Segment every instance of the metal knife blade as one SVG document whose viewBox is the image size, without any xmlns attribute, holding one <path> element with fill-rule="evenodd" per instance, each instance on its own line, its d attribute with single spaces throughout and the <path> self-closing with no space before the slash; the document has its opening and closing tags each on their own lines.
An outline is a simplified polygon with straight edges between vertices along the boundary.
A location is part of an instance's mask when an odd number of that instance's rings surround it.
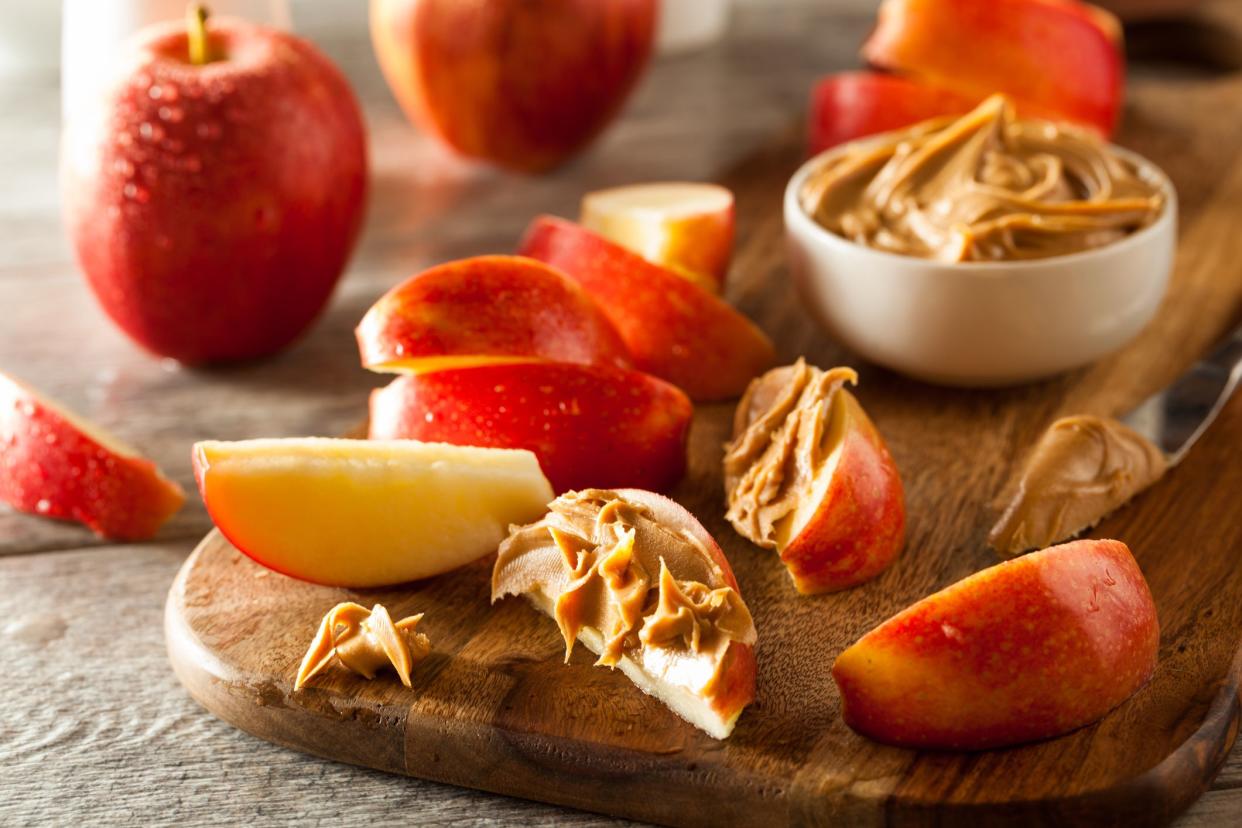
<svg viewBox="0 0 1242 828">
<path fill-rule="evenodd" d="M 1164 452 L 1170 466 L 1176 465 L 1211 424 L 1242 381 L 1242 325 L 1238 325 L 1211 354 L 1196 363 L 1167 387 L 1148 398 L 1127 414 L 1118 419 L 1148 439 Z"/>
</svg>

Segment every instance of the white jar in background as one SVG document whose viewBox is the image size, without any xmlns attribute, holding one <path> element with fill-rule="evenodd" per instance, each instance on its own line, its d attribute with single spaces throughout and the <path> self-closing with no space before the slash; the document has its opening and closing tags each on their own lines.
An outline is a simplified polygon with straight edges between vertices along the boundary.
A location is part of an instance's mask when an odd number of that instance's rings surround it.
<svg viewBox="0 0 1242 828">
<path fill-rule="evenodd" d="M 101 84 L 107 81 L 123 43 L 138 30 L 151 23 L 172 20 L 184 20 L 188 3 L 184 0 L 63 0 L 61 39 L 61 79 L 62 121 L 69 122 L 82 108 L 94 105 Z M 206 0 L 204 4 L 213 16 L 234 16 L 287 30 L 292 27 L 288 0 Z"/>
<path fill-rule="evenodd" d="M 656 47 L 660 54 L 674 54 L 686 52 L 709 45 L 719 40 L 727 29 L 731 0 L 662 0 Z"/>
</svg>

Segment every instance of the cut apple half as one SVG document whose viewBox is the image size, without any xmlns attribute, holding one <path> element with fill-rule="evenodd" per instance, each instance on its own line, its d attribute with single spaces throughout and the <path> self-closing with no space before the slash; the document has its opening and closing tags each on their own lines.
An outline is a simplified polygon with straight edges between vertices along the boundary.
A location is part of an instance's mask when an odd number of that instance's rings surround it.
<svg viewBox="0 0 1242 828">
<path fill-rule="evenodd" d="M 148 539 L 185 502 L 182 489 L 133 448 L 14 379 L 0 373 L 0 500 L 19 510 L 46 517 L 73 520 L 82 523 L 100 535 L 119 540 Z"/>
<path fill-rule="evenodd" d="M 818 593 L 843 589 L 875 577 L 894 561 L 904 541 L 905 513 L 902 483 L 887 447 L 856 398 L 843 387 L 857 379 L 852 369 L 838 367 L 825 372 L 800 360 L 795 365 L 774 369 L 755 381 L 740 402 L 735 417 L 733 441 L 727 447 L 724 464 L 728 519 L 739 533 L 756 544 L 777 551 L 800 593 Z"/>
<path fill-rule="evenodd" d="M 492 601 L 518 593 L 559 624 L 568 657 L 576 640 L 598 656 L 597 665 L 619 668 L 642 691 L 659 699 L 680 717 L 718 739 L 728 738 L 741 712 L 754 699 L 756 632 L 728 561 L 714 539 L 690 513 L 674 501 L 654 493 L 634 489 L 594 490 L 567 493 L 551 503 L 548 514 L 536 523 L 514 528 L 500 549 L 493 575 Z"/>
<path fill-rule="evenodd" d="M 592 192 L 582 198 L 580 222 L 583 226 L 657 264 L 664 266 L 714 292 L 720 292 L 726 277 L 734 241 L 734 197 L 727 188 L 715 184 L 684 182 L 664 182 L 630 185 Z"/>
<path fill-rule="evenodd" d="M 549 360 L 586 364 L 628 365 L 629 359 L 625 345 L 609 320 L 577 283 L 564 274 L 534 259 L 511 256 L 481 256 L 444 263 L 416 274 L 389 291 L 372 306 L 357 327 L 356 334 L 363 366 L 373 371 L 417 373 L 490 364 L 511 364 Z"/>
<path fill-rule="evenodd" d="M 457 568 L 495 550 L 511 524 L 529 521 L 540 515 L 554 495 L 531 451 L 478 448 L 404 440 L 382 441 L 315 438 L 197 442 L 193 452 L 194 471 L 202 497 L 215 524 L 231 543 L 258 563 L 282 573 L 321 584 L 352 587 L 382 586 L 425 578 Z"/>
</svg>

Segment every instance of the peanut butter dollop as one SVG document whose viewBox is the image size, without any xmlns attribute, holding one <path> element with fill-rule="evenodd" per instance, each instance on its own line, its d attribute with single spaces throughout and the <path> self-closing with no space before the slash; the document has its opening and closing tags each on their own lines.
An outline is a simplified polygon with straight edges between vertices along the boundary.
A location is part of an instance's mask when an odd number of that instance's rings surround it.
<svg viewBox="0 0 1242 828">
<path fill-rule="evenodd" d="M 564 639 L 567 659 L 584 627 L 598 632 L 602 639 L 596 665 L 616 666 L 622 658 L 631 658 L 649 672 L 701 694 L 713 691 L 731 641 L 752 644 L 757 640 L 752 618 L 736 589 L 702 543 L 690 532 L 658 522 L 650 509 L 605 489 L 565 493 L 550 504 L 548 514 L 534 524 L 511 528 L 511 535 L 501 544 L 493 573 L 492 601 L 511 594 L 523 594 L 555 618 Z"/>
<path fill-rule="evenodd" d="M 1115 420 L 1090 416 L 1070 416 L 1055 421 L 1036 444 L 1026 462 L 1015 493 L 989 535 L 989 543 L 1000 553 L 1014 555 L 1052 545 L 1086 530 L 1165 474 L 1168 465 L 1162 452 L 1147 439 Z"/>
<path fill-rule="evenodd" d="M 1016 118 L 1010 101 L 996 94 L 965 116 L 933 119 L 868 140 L 848 144 L 827 156 L 805 182 L 799 199 L 806 213 L 828 230 L 847 239 L 883 251 L 950 262 L 1044 258 L 1097 248 L 1115 241 L 1155 221 L 1165 203 L 1162 191 L 1092 133 L 1066 124 Z"/>
<path fill-rule="evenodd" d="M 431 645 L 427 636 L 414 630 L 424 615 L 420 614 L 394 622 L 384 606 L 377 604 L 370 610 L 356 603 L 347 602 L 336 605 L 324 616 L 317 633 L 301 663 L 295 683 L 295 691 L 328 666 L 334 658 L 350 670 L 371 680 L 382 666 L 391 665 L 407 688 L 411 686 L 410 674 L 411 668 L 430 653 Z"/>
<path fill-rule="evenodd" d="M 839 441 L 839 429 L 833 428 L 834 419 L 840 421 L 839 408 L 845 404 L 845 383 L 857 383 L 857 374 L 850 368 L 840 367 L 823 371 L 799 359 L 794 365 L 775 368 L 752 382 L 735 412 L 733 441 L 725 448 L 724 472 L 728 519 L 740 534 L 763 548 L 777 549 L 783 541 L 783 531 L 800 503 L 810 496 L 816 475 Z"/>
</svg>

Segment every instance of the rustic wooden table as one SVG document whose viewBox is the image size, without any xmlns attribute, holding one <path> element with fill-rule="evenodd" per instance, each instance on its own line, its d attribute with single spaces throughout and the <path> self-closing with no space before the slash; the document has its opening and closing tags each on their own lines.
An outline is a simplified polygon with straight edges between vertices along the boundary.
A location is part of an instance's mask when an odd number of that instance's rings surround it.
<svg viewBox="0 0 1242 828">
<path fill-rule="evenodd" d="M 211 371 L 187 370 L 140 353 L 107 322 L 74 268 L 59 224 L 56 170 L 59 101 L 54 74 L 34 72 L 0 81 L 0 368 L 17 374 L 138 445 L 192 492 L 188 447 L 194 439 L 340 433 L 360 420 L 367 391 L 381 381 L 358 367 L 351 329 L 374 297 L 403 277 L 429 264 L 460 256 L 510 250 L 531 215 L 544 211 L 572 215 L 583 190 L 644 179 L 712 179 L 797 119 L 815 75 L 855 65 L 855 51 L 873 13 L 809 0 L 756 0 L 739 8 L 729 40 L 701 54 L 658 61 L 620 122 L 584 157 L 547 178 L 520 178 L 470 167 L 443 155 L 408 127 L 382 83 L 366 37 L 365 4 L 342 2 L 297 6 L 297 28 L 324 46 L 354 81 L 366 110 L 372 136 L 373 196 L 362 244 L 326 316 L 291 351 L 261 363 Z M 0 510 L 0 645 L 8 662 L 0 677 L 0 824 L 260 824 L 415 820 L 422 825 L 554 821 L 581 825 L 609 825 L 607 818 L 354 768 L 292 753 L 234 730 L 197 707 L 179 687 L 165 659 L 161 619 L 166 590 L 182 560 L 211 525 L 196 496 L 151 544 L 119 545 L 102 542 L 79 528 Z M 1225 825 L 1242 821 L 1242 749 L 1235 749 L 1212 788 L 1181 820 L 1182 825 Z M 1165 65 L 1136 67 L 1136 83 L 1147 73 L 1179 71 Z"/>
</svg>

